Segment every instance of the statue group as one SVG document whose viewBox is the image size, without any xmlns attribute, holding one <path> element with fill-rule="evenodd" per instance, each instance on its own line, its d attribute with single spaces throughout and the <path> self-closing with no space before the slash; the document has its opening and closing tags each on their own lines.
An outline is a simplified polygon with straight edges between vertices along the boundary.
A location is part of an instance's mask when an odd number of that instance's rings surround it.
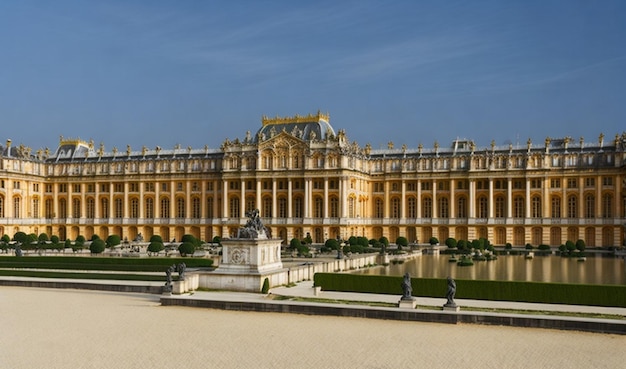
<svg viewBox="0 0 626 369">
<path fill-rule="evenodd" d="M 239 229 L 238 238 L 259 239 L 264 239 L 271 238 L 271 230 L 263 225 L 260 217 L 258 208 L 250 211 L 246 212 L 246 216 L 249 218 L 246 224 L 243 228 Z"/>
</svg>

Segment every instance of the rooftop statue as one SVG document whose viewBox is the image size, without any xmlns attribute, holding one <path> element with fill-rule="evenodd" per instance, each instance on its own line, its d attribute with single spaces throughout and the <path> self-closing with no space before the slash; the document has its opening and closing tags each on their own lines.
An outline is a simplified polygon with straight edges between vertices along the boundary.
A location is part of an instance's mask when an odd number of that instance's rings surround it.
<svg viewBox="0 0 626 369">
<path fill-rule="evenodd" d="M 250 211 L 246 212 L 246 214 L 249 218 L 245 226 L 239 229 L 238 238 L 257 239 L 266 239 L 271 238 L 271 231 L 266 227 L 262 223 L 259 213 L 259 209 L 255 209 Z"/>
</svg>

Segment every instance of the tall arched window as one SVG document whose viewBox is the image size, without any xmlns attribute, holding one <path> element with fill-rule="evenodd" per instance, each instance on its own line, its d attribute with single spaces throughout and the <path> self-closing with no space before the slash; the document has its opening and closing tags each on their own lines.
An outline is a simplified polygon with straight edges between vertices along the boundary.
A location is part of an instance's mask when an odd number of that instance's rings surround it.
<svg viewBox="0 0 626 369">
<path fill-rule="evenodd" d="M 554 218 L 560 218 L 561 216 L 561 201 L 560 197 L 554 196 L 551 200 L 551 217 Z"/>
<path fill-rule="evenodd" d="M 155 218 L 154 217 L 154 202 L 153 198 L 149 197 L 145 199 L 145 217 L 149 219 Z"/>
<path fill-rule="evenodd" d="M 521 196 L 516 196 L 513 201 L 514 212 L 513 217 L 518 218 L 524 218 L 525 216 L 525 202 L 523 197 Z"/>
<path fill-rule="evenodd" d="M 192 199 L 192 218 L 196 219 L 201 218 L 201 213 L 200 198 L 194 196 Z"/>
<path fill-rule="evenodd" d="M 301 197 L 295 197 L 293 201 L 293 216 L 296 218 L 302 218 L 303 216 L 303 198 Z"/>
<path fill-rule="evenodd" d="M 432 200 L 430 197 L 426 197 L 423 199 L 422 208 L 422 217 L 425 218 L 432 218 Z"/>
<path fill-rule="evenodd" d="M 613 196 L 610 194 L 604 194 L 602 198 L 602 217 L 605 218 L 609 218 L 613 217 Z"/>
<path fill-rule="evenodd" d="M 335 217 L 339 217 L 339 202 L 337 198 L 336 197 L 332 197 L 331 199 L 330 197 L 330 204 L 329 202 L 330 208 L 330 217 L 337 218 Z"/>
<path fill-rule="evenodd" d="M 59 213 L 58 217 L 61 218 L 67 218 L 67 203 L 65 199 L 60 199 L 59 202 L 59 206 L 58 211 L 59 209 Z"/>
<path fill-rule="evenodd" d="M 72 214 L 73 218 L 80 218 L 81 216 L 81 202 L 79 198 L 74 198 L 72 201 Z"/>
<path fill-rule="evenodd" d="M 531 213 L 531 217 L 536 218 L 541 218 L 542 216 L 542 209 L 541 198 L 538 196 L 533 196 L 531 200 L 531 208 L 532 206 Z"/>
<path fill-rule="evenodd" d="M 278 217 L 281 218 L 286 218 L 288 214 L 287 213 L 287 199 L 283 197 L 280 197 L 278 200 Z"/>
<path fill-rule="evenodd" d="M 488 218 L 488 202 L 486 196 L 482 196 L 477 199 L 478 204 L 477 205 L 477 218 Z"/>
<path fill-rule="evenodd" d="M 316 197 L 314 201 L 314 217 L 318 218 L 322 218 L 323 216 L 323 201 L 321 197 Z"/>
<path fill-rule="evenodd" d="M 19 197 L 15 197 L 13 203 L 13 214 L 14 218 L 21 218 L 21 201 Z"/>
<path fill-rule="evenodd" d="M 410 218 L 417 218 L 416 198 L 414 197 L 409 197 L 407 203 L 407 217 Z"/>
<path fill-rule="evenodd" d="M 95 217 L 95 200 L 91 197 L 87 199 L 86 208 L 86 217 L 90 219 L 94 219 Z"/>
<path fill-rule="evenodd" d="M 439 197 L 438 202 L 438 217 L 441 218 L 449 218 L 449 202 L 447 197 Z"/>
<path fill-rule="evenodd" d="M 5 217 L 5 213 L 4 206 L 5 206 L 4 201 L 4 197 L 1 197 L 0 195 L 0 218 L 4 218 Z"/>
<path fill-rule="evenodd" d="M 101 218 L 109 218 L 109 203 L 108 198 L 101 198 L 101 205 L 100 209 L 101 213 Z"/>
<path fill-rule="evenodd" d="M 214 216 L 214 208 L 213 210 L 214 202 L 213 197 L 208 197 L 207 200 L 206 217 L 209 218 L 213 218 Z"/>
<path fill-rule="evenodd" d="M 495 198 L 495 204 L 494 202 L 495 208 L 495 214 L 494 214 L 496 218 L 502 218 L 506 217 L 505 201 L 504 197 L 500 196 L 499 196 Z"/>
<path fill-rule="evenodd" d="M 165 197 L 161 199 L 160 204 L 160 217 L 163 218 L 169 218 L 170 216 L 170 203 L 169 198 Z"/>
<path fill-rule="evenodd" d="M 263 199 L 263 207 L 262 211 L 263 217 L 270 218 L 272 217 L 272 198 L 268 196 Z"/>
<path fill-rule="evenodd" d="M 123 218 L 124 214 L 123 213 L 123 202 L 122 198 L 117 197 L 114 201 L 115 208 L 114 209 L 115 214 L 115 218 Z"/>
<path fill-rule="evenodd" d="M 376 218 L 383 218 L 384 214 L 384 204 L 382 199 L 376 197 L 374 206 L 375 204 L 374 214 Z"/>
<path fill-rule="evenodd" d="M 186 216 L 185 199 L 181 197 L 180 197 L 176 199 L 176 217 L 179 218 L 185 218 Z"/>
<path fill-rule="evenodd" d="M 348 200 L 348 217 L 353 218 L 355 217 L 355 204 L 354 206 L 355 201 L 354 197 L 350 197 Z"/>
<path fill-rule="evenodd" d="M 230 199 L 229 205 L 230 215 L 231 218 L 239 218 L 240 216 L 240 202 L 238 197 L 232 197 Z"/>
<path fill-rule="evenodd" d="M 578 212 L 577 197 L 572 195 L 568 197 L 567 201 L 568 209 L 568 218 L 574 218 L 578 217 Z"/>
<path fill-rule="evenodd" d="M 393 218 L 400 218 L 401 214 L 400 199 L 396 197 L 394 197 L 391 201 L 391 213 L 390 217 Z"/>
<path fill-rule="evenodd" d="M 585 212 L 584 217 L 587 218 L 594 218 L 595 216 L 595 196 L 591 194 L 588 194 L 585 198 Z"/>
<path fill-rule="evenodd" d="M 130 202 L 130 212 L 129 217 L 131 218 L 135 218 L 135 219 L 139 217 L 139 200 L 136 198 L 132 198 Z"/>
<path fill-rule="evenodd" d="M 457 207 L 457 213 L 456 217 L 459 218 L 467 218 L 467 202 L 465 197 L 463 196 L 462 196 L 458 198 Z"/>
</svg>

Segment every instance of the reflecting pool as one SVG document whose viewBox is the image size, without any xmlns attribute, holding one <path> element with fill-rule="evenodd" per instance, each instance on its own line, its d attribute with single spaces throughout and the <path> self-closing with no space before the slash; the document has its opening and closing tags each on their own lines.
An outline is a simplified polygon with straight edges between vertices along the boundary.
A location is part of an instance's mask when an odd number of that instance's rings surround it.
<svg viewBox="0 0 626 369">
<path fill-rule="evenodd" d="M 444 278 L 450 276 L 456 279 L 474 279 L 549 282 L 591 284 L 626 284 L 625 259 L 597 256 L 587 257 L 586 262 L 579 261 L 575 258 L 565 258 L 558 256 L 536 256 L 532 259 L 526 259 L 521 255 L 500 255 L 496 261 L 475 261 L 473 266 L 458 266 L 453 262 L 449 262 L 450 255 L 423 255 L 400 264 L 391 264 L 385 267 L 366 268 L 354 273 L 381 275 L 395 275 L 400 276 L 407 272 L 414 278 Z"/>
</svg>

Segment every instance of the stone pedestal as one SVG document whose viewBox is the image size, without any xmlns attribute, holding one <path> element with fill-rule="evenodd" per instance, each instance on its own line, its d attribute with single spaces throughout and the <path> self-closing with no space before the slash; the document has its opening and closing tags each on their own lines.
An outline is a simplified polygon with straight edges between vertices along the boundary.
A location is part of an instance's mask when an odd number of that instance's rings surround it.
<svg viewBox="0 0 626 369">
<path fill-rule="evenodd" d="M 314 296 L 319 296 L 321 293 L 321 287 L 317 286 L 312 288 L 314 289 Z"/>
<path fill-rule="evenodd" d="M 452 305 L 444 304 L 442 309 L 444 310 L 442 311 L 447 311 L 458 312 L 460 311 L 460 307 L 457 305 L 456 304 Z"/>
<path fill-rule="evenodd" d="M 283 267 L 280 253 L 281 239 L 230 239 L 228 240 L 222 240 L 222 259 L 218 271 L 222 273 L 263 273 L 269 271 L 280 269 Z"/>
<path fill-rule="evenodd" d="M 412 298 L 410 299 L 406 299 L 402 298 L 399 302 L 398 304 L 399 308 L 410 309 L 415 309 L 417 305 L 417 303 L 416 299 Z"/>
</svg>

